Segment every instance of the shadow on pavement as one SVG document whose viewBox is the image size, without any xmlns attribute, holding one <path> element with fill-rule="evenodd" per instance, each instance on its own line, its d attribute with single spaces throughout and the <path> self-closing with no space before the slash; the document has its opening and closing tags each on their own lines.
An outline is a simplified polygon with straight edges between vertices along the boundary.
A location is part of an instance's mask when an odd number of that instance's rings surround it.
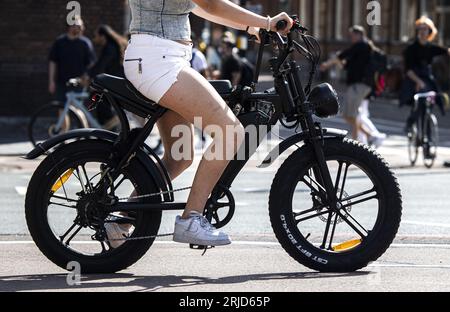
<svg viewBox="0 0 450 312">
<path fill-rule="evenodd" d="M 281 280 L 301 280 L 352 277 L 359 276 L 366 276 L 376 273 L 368 272 L 339 273 L 321 273 L 310 272 L 306 273 L 274 273 L 260 274 L 240 275 L 216 278 L 210 278 L 194 276 L 138 276 L 131 274 L 99 275 L 86 275 L 81 277 L 81 285 L 77 286 L 69 286 L 67 283 L 67 274 L 39 275 L 5 276 L 0 278 L 0 292 L 33 291 L 53 291 L 57 290 L 68 291 L 83 291 L 83 289 L 102 289 L 100 290 L 109 289 L 116 291 L 125 291 L 131 287 L 138 288 L 135 292 L 165 290 L 171 290 L 175 291 L 179 288 L 183 288 L 202 285 L 227 285 L 236 284 L 254 281 L 262 281 L 267 282 Z"/>
</svg>

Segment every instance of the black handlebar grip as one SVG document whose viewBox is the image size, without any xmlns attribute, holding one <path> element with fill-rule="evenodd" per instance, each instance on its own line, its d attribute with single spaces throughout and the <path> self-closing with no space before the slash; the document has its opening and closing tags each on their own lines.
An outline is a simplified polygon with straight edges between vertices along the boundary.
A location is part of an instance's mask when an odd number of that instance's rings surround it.
<svg viewBox="0 0 450 312">
<path fill-rule="evenodd" d="M 284 29 L 288 26 L 288 22 L 285 20 L 281 20 L 277 22 L 276 27 L 277 31 L 286 30 Z"/>
</svg>

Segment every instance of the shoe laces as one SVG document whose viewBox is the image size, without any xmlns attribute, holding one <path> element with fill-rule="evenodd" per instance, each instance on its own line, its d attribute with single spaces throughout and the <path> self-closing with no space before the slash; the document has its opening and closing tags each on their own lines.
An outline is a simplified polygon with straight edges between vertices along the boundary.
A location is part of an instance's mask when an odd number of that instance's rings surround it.
<svg viewBox="0 0 450 312">
<path fill-rule="evenodd" d="M 198 214 L 196 214 L 192 216 L 193 219 L 190 225 L 189 230 L 194 220 L 199 220 L 200 226 L 204 229 L 209 231 L 213 231 L 216 230 L 214 226 L 212 226 L 208 220 L 203 216 Z"/>
</svg>

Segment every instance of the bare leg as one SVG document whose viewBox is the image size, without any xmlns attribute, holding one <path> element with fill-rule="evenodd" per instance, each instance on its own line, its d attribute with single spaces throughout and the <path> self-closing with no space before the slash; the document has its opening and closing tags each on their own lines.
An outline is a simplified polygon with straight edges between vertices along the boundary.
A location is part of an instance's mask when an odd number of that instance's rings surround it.
<svg viewBox="0 0 450 312">
<path fill-rule="evenodd" d="M 171 180 L 174 180 L 193 164 L 194 152 L 193 146 L 194 134 L 194 130 L 192 124 L 187 121 L 181 116 L 177 113 L 173 111 L 168 111 L 158 122 L 158 127 L 160 135 L 164 145 L 165 152 L 164 156 L 162 160 L 165 166 L 169 173 Z M 172 129 L 176 126 L 184 126 L 190 129 L 190 138 L 187 138 L 186 143 L 191 146 L 182 146 L 185 148 L 189 148 L 191 152 L 189 159 L 175 160 L 172 156 L 171 149 L 173 145 L 178 139 L 171 136 Z"/>
<path fill-rule="evenodd" d="M 352 117 L 345 117 L 345 118 L 347 122 L 351 127 L 352 131 L 352 138 L 355 140 L 359 139 L 358 138 L 358 134 L 360 127 L 360 125 L 357 119 L 358 118 Z"/>
<path fill-rule="evenodd" d="M 218 127 L 222 130 L 224 142 L 217 142 L 222 136 L 215 136 L 212 146 L 223 144 L 224 155 L 221 159 L 213 160 L 202 159 L 194 180 L 193 187 L 189 197 L 186 209 L 182 218 L 188 218 L 190 212 L 197 211 L 195 212 L 203 213 L 208 197 L 230 161 L 226 157 L 225 152 L 232 150 L 234 155 L 244 140 L 244 130 L 238 119 L 220 96 L 210 84 L 199 74 L 190 68 L 185 68 L 179 73 L 178 80 L 164 96 L 160 102 L 161 105 L 177 113 L 181 116 L 188 122 L 193 123 L 195 117 L 202 117 L 203 128 L 209 125 L 214 125 Z M 226 130 L 226 126 L 234 126 L 237 130 L 237 138 L 229 137 Z M 211 146 L 207 152 L 211 152 Z"/>
</svg>

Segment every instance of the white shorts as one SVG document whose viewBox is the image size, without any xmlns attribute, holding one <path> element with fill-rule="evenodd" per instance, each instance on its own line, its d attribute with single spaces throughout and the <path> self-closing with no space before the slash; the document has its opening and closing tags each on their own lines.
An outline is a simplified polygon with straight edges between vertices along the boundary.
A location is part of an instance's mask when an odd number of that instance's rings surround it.
<svg viewBox="0 0 450 312">
<path fill-rule="evenodd" d="M 175 82 L 177 82 L 179 73 L 186 67 L 190 67 L 190 61 L 192 57 L 192 46 L 179 43 L 175 41 L 160 38 L 155 36 L 143 34 L 134 34 L 131 38 L 129 45 L 126 50 L 124 60 L 124 68 L 126 77 L 138 91 L 151 100 L 158 103 Z"/>
</svg>

